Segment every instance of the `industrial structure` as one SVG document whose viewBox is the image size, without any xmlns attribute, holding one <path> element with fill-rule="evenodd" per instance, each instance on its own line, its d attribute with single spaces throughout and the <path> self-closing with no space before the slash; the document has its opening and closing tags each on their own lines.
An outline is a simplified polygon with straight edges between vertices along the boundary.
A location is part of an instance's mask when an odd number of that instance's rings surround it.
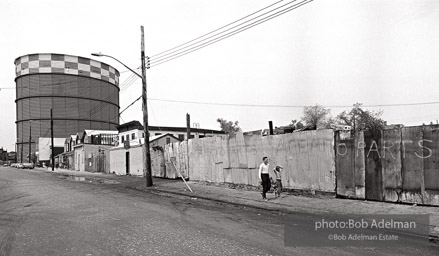
<svg viewBox="0 0 439 256">
<path fill-rule="evenodd" d="M 84 130 L 116 130 L 116 126 L 119 125 L 119 72 L 114 68 L 104 63 L 87 58 L 62 54 L 41 53 L 25 55 L 15 59 L 16 73 L 16 125 L 17 161 L 21 163 L 38 159 L 37 142 L 40 137 L 45 138 L 52 137 L 51 120 L 53 120 L 53 137 L 63 139 Z M 49 159 L 39 159 L 44 161 Z"/>
</svg>

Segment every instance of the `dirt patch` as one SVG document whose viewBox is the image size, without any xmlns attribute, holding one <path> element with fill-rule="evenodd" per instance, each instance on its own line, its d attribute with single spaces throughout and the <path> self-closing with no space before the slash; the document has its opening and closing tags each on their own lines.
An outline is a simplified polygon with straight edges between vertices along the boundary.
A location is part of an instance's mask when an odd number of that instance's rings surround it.
<svg viewBox="0 0 439 256">
<path fill-rule="evenodd" d="M 64 174 L 60 175 L 58 175 L 58 178 L 70 181 L 81 182 L 89 183 L 104 184 L 119 184 L 120 182 L 114 180 L 101 178 L 102 177 L 92 177 L 88 176 L 88 177 L 72 175 Z"/>
</svg>

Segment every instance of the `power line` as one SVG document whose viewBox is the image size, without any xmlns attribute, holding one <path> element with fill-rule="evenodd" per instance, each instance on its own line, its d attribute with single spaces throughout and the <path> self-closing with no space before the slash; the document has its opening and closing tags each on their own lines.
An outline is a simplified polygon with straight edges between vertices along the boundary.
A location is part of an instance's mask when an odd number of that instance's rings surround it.
<svg viewBox="0 0 439 256">
<path fill-rule="evenodd" d="M 119 89 L 119 91 L 117 91 L 107 97 L 107 101 L 112 100 L 116 97 L 117 97 L 129 87 L 136 81 L 138 77 L 135 74 L 131 74 L 121 85 Z M 105 106 L 106 105 L 100 104 L 90 109 L 89 114 L 91 116 L 97 113 L 102 110 Z M 112 121 L 116 116 L 112 118 L 109 120 Z M 85 117 L 88 116 L 88 112 L 86 115 L 84 112 Z"/>
<path fill-rule="evenodd" d="M 184 101 L 178 100 L 162 99 L 148 98 L 149 101 L 158 101 L 176 103 L 192 104 L 201 105 L 227 106 L 242 107 L 255 107 L 278 108 L 302 108 L 311 106 L 313 105 L 267 105 L 249 104 L 227 103 L 202 102 L 192 101 Z M 430 105 L 439 104 L 439 102 L 421 102 L 419 103 L 406 103 L 386 104 L 366 105 L 362 105 L 362 107 L 367 107 L 371 108 L 378 107 L 396 107 L 407 106 L 426 105 Z M 322 107 L 333 108 L 350 108 L 354 105 L 328 105 Z M 127 109 L 133 105 L 137 101 L 142 97 L 140 97 L 135 100 L 122 111 L 118 114 L 120 115 Z"/>
<path fill-rule="evenodd" d="M 124 91 L 133 84 L 136 80 L 138 78 L 136 74 L 131 74 L 130 76 L 121 83 L 120 83 L 118 87 L 120 89 L 107 96 L 106 101 L 110 101 L 117 97 L 119 97 L 122 92 Z M 97 104 L 93 107 L 86 113 L 85 112 L 81 118 L 92 117 L 90 116 L 94 115 L 100 111 L 106 106 L 104 105 L 100 103 L 101 104 Z M 136 70 L 140 69 L 141 65 L 135 69 Z M 110 122 L 113 121 L 114 117 L 110 119 Z"/>
<path fill-rule="evenodd" d="M 151 101 L 148 101 L 148 103 L 154 118 L 157 124 L 159 124 L 158 120 L 157 119 L 154 111 L 153 110 L 152 106 Z M 159 125 L 158 127 L 160 132 L 162 131 L 162 129 Z"/>
<path fill-rule="evenodd" d="M 200 102 L 194 101 L 186 101 L 176 100 L 162 99 L 148 98 L 148 100 L 157 101 L 169 102 L 178 103 L 192 104 L 205 105 L 228 106 L 251 107 L 267 107 L 274 108 L 301 108 L 310 106 L 312 105 L 269 105 L 249 104 L 227 103 Z M 386 104 L 366 105 L 362 105 L 362 107 L 396 107 L 405 106 L 426 105 L 430 105 L 439 104 L 439 102 L 422 102 L 418 103 L 408 103 Z M 333 108 L 349 108 L 354 106 L 352 105 L 328 105 L 322 107 Z"/>
<path fill-rule="evenodd" d="M 154 118 L 157 124 L 159 123 L 157 119 L 154 111 L 153 110 L 151 102 L 149 101 L 148 103 Z"/>
<path fill-rule="evenodd" d="M 139 97 L 130 104 L 118 114 L 120 116 L 124 111 L 130 107 L 136 102 L 142 98 L 142 96 Z"/>
<path fill-rule="evenodd" d="M 188 45 L 184 47 L 173 47 L 176 48 L 181 48 L 173 51 L 167 50 L 171 52 L 168 53 L 163 55 L 164 56 L 170 55 L 170 54 L 181 51 L 191 46 L 196 45 L 211 38 L 213 38 L 226 32 L 236 28 L 267 14 L 281 8 L 294 2 L 298 0 L 294 0 L 292 1 L 287 3 L 274 9 L 264 13 L 255 17 L 225 30 L 208 37 Z M 156 58 L 151 57 L 152 61 L 155 62 L 159 62 L 168 58 L 170 57 L 159 57 L 159 59 L 157 60 L 153 60 Z M 211 32 L 197 38 L 202 38 L 206 35 L 208 35 L 214 32 L 214 31 Z M 258 12 L 260 11 L 258 11 L 241 19 L 239 20 L 241 20 L 254 14 Z M 229 26 L 230 24 L 227 25 L 222 27 L 223 28 Z M 176 54 L 169 56 L 171 57 L 176 55 L 178 54 Z M 180 45 L 182 46 L 186 44 L 188 44 L 187 43 Z M 215 30 L 216 31 L 221 29 L 222 28 Z M 195 41 L 196 39 L 192 40 L 190 41 Z M 264 9 L 268 8 L 268 6 L 265 8 Z"/>
<path fill-rule="evenodd" d="M 278 4 L 278 3 L 284 1 L 282 0 L 281 0 L 277 2 L 261 9 L 246 16 L 237 20 L 212 31 L 196 38 L 191 40 L 172 48 L 157 54 L 150 56 L 151 59 L 164 55 L 166 56 L 168 54 L 164 54 L 185 45 L 195 41 L 197 40 L 213 33 L 229 26 L 235 23 L 251 16 L 274 5 Z M 293 0 L 295 1 L 297 0 Z"/>
<path fill-rule="evenodd" d="M 194 46 L 186 50 L 182 50 L 190 46 L 188 46 L 183 48 L 178 52 L 169 56 L 152 62 L 151 67 L 153 67 L 164 63 L 183 56 L 197 50 L 201 49 L 205 47 L 223 40 L 227 38 L 242 32 L 253 27 L 272 19 L 293 10 L 298 8 L 313 1 L 314 0 L 305 0 L 275 13 L 258 20 L 243 27 L 237 29 L 224 35 L 218 37 L 196 46 Z M 207 38 L 196 43 L 190 45 L 194 45 L 206 40 Z M 228 30 L 221 32 L 216 35 L 222 34 Z M 293 2 L 296 0 L 292 1 Z M 289 4 L 292 2 L 288 3 Z M 213 36 L 209 37 L 210 38 Z"/>
</svg>

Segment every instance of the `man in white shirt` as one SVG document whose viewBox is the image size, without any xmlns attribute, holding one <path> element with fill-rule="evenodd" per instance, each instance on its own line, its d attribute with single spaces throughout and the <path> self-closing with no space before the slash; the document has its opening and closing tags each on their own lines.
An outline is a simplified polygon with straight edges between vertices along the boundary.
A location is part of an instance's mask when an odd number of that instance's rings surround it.
<svg viewBox="0 0 439 256">
<path fill-rule="evenodd" d="M 270 189 L 271 187 L 271 184 L 269 174 L 269 163 L 268 165 L 269 160 L 267 156 L 263 157 L 263 163 L 260 165 L 259 170 L 259 179 L 263 187 L 262 198 L 267 201 L 266 194 Z"/>
</svg>

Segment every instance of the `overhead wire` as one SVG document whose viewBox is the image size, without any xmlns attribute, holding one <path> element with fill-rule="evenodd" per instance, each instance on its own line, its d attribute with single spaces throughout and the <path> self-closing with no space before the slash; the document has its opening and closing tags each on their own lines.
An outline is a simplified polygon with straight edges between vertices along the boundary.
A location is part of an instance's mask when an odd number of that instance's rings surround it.
<svg viewBox="0 0 439 256">
<path fill-rule="evenodd" d="M 258 21 L 244 27 L 234 31 L 216 39 L 207 42 L 207 43 L 194 47 L 182 52 L 170 56 L 165 58 L 159 59 L 157 64 L 151 66 L 155 66 L 159 65 L 197 50 L 241 32 L 273 18 L 292 10 L 312 1 L 307 2 L 306 0 L 298 4 L 292 6 L 274 14 L 264 18 Z M 224 26 L 178 46 L 158 54 L 152 56 L 151 58 L 161 56 L 166 56 L 177 51 L 169 52 L 189 43 L 193 42 L 197 40 L 213 33 L 229 26 L 245 19 L 257 13 L 267 9 L 283 1 L 283 0 L 274 3 L 248 15 Z M 107 101 L 112 99 L 125 90 L 137 79 L 136 75 L 132 74 L 129 78 L 126 79 L 125 86 L 123 85 L 121 86 L 119 91 L 107 97 Z M 247 21 L 241 24 L 228 29 L 213 36 L 223 34 L 223 33 L 264 15 L 287 5 L 298 0 L 294 0 L 281 6 Z M 84 117 L 91 116 L 95 114 L 99 111 L 103 109 L 102 103 L 90 110 L 89 113 L 84 113 Z M 121 112 L 117 114 L 119 115 L 120 117 L 121 113 L 134 104 L 140 97 L 134 101 Z M 197 44 L 206 40 L 213 37 L 211 36 L 196 43 Z M 192 44 L 179 50 L 185 49 L 195 44 Z"/>
<path fill-rule="evenodd" d="M 167 57 L 161 58 L 157 60 L 150 59 L 150 67 L 154 67 L 167 62 L 183 56 L 223 40 L 258 25 L 291 11 L 300 7 L 313 1 L 314 0 L 305 0 L 300 2 L 267 16 L 257 20 L 247 25 L 238 28 L 228 33 L 224 34 L 225 32 L 231 30 L 229 29 L 224 31 L 216 34 L 191 45 L 184 47 Z M 258 16 L 256 17 L 260 17 L 280 8 L 279 6 L 278 8 Z M 206 42 L 201 44 L 200 43 L 215 36 L 219 36 Z M 297 0 L 293 0 L 285 5 L 280 6 L 283 7 Z M 247 21 L 239 25 L 232 27 L 235 28 L 248 22 Z M 195 46 L 186 49 L 186 48 L 193 45 Z M 254 20 L 254 18 L 248 21 Z"/>
<path fill-rule="evenodd" d="M 105 106 L 106 105 L 101 103 L 103 102 L 99 102 L 99 104 L 95 104 L 95 106 L 91 108 L 88 112 L 89 113 L 84 113 L 84 117 L 91 116 L 95 115 L 95 114 L 100 112 Z M 123 92 L 121 91 L 125 88 L 123 88 L 116 92 L 115 92 L 107 97 L 106 100 L 107 101 L 111 101 L 120 96 L 118 95 Z M 126 85 L 130 86 L 129 85 L 133 84 L 134 80 L 132 80 Z"/>
<path fill-rule="evenodd" d="M 126 110 L 134 104 L 143 97 L 142 96 L 142 95 L 139 97 L 130 104 L 120 112 L 119 113 L 118 115 L 120 115 Z"/>
<path fill-rule="evenodd" d="M 227 38 L 250 28 L 265 22 L 300 7 L 313 1 L 313 0 L 308 1 L 306 0 L 288 7 L 245 26 L 200 45 L 196 46 L 184 51 L 180 50 L 185 49 L 189 46 L 184 47 L 176 51 L 182 51 L 179 53 L 175 54 L 163 59 L 159 59 L 158 63 L 150 65 L 151 67 L 159 65 L 197 50 Z M 199 102 L 189 101 L 182 101 L 162 99 L 156 99 L 150 98 L 147 100 L 157 101 L 161 101 L 179 103 L 195 104 L 210 105 L 231 106 L 256 107 L 270 107 L 293 108 L 300 108 L 307 107 L 304 105 L 268 105 L 246 104 L 224 103 Z M 172 48 L 168 50 L 152 56 L 153 57 L 166 56 L 175 52 L 174 50 L 180 47 L 188 44 L 213 33 L 219 30 L 244 19 L 252 15 L 270 7 L 280 2 L 279 1 L 275 3 L 236 21 L 228 24 L 220 28 L 196 38 L 178 46 Z M 424 102 L 422 103 L 390 104 L 368 105 L 363 105 L 363 107 L 386 107 L 399 106 L 416 105 L 435 104 L 439 104 L 439 102 Z M 295 0 L 288 3 L 254 18 L 248 21 L 250 21 L 262 16 L 296 1 Z M 351 105 L 336 105 L 332 106 L 325 106 L 332 108 L 348 108 L 353 106 Z M 219 35 L 231 29 L 213 35 Z M 197 43 L 205 41 L 205 38 Z M 191 46 L 198 43 L 188 45 Z M 232 28 L 238 27 L 237 25 Z M 247 22 L 247 21 L 241 24 L 241 25 Z M 212 36 L 208 38 L 214 37 Z"/>
<path fill-rule="evenodd" d="M 181 51 L 191 46 L 196 45 L 209 39 L 225 33 L 226 32 L 236 28 L 245 24 L 249 22 L 276 10 L 297 1 L 298 0 L 293 0 L 272 10 L 271 10 L 239 24 L 220 32 L 212 35 L 203 39 L 183 47 L 180 47 L 187 44 L 189 43 L 187 43 L 183 44 L 178 47 L 174 47 L 175 50 L 175 48 L 179 48 L 181 49 L 171 51 L 169 50 L 170 52 L 161 56 L 166 56 L 171 54 L 177 52 Z M 233 24 L 237 22 L 233 22 L 220 28 L 206 34 L 197 38 L 198 39 L 205 37 L 205 36 L 222 29 Z M 159 62 L 170 57 L 150 57 L 151 61 L 154 62 Z M 259 10 L 239 20 L 241 20 L 245 18 L 253 15 L 261 11 L 262 10 Z M 196 39 L 189 41 L 190 42 L 196 41 Z M 262 9 L 263 10 L 269 7 L 269 6 L 266 7 Z M 171 55 L 171 57 L 176 55 L 174 54 L 175 55 Z M 276 4 L 280 2 L 282 1 L 275 3 Z M 154 59 L 158 58 L 158 60 Z M 270 7 L 272 6 L 271 4 Z"/>
<path fill-rule="evenodd" d="M 121 93 L 122 93 L 135 82 L 138 78 L 139 77 L 135 74 L 131 74 L 119 87 L 119 90 L 113 93 L 106 98 L 105 101 L 110 101 L 117 97 L 119 97 Z M 102 110 L 105 106 L 103 104 L 99 104 L 89 110 L 90 116 L 95 114 Z M 109 120 L 111 121 L 115 118 L 113 118 Z M 140 68 L 139 66 L 136 70 Z M 88 115 L 86 114 L 85 114 L 86 116 Z"/>
<path fill-rule="evenodd" d="M 157 124 L 159 124 L 158 120 L 157 119 L 154 111 L 152 107 L 151 101 L 148 101 L 149 106 L 155 120 Z M 161 131 L 162 131 L 161 127 L 159 125 L 158 127 L 160 132 Z"/>
<path fill-rule="evenodd" d="M 203 35 L 191 40 L 172 48 L 157 54 L 150 56 L 151 59 L 164 55 L 166 53 L 185 45 L 195 41 L 197 40 L 213 33 L 229 26 L 235 23 L 251 16 L 259 12 L 277 4 L 283 1 L 284 0 L 280 0 L 280 1 L 274 3 L 261 9 L 235 21 L 221 27 Z"/>
<path fill-rule="evenodd" d="M 148 100 L 168 102 L 177 103 L 193 104 L 204 105 L 228 106 L 249 107 L 259 107 L 282 108 L 301 108 L 311 106 L 309 105 L 280 105 L 258 104 L 250 104 L 228 103 L 218 103 L 208 102 L 188 101 L 176 100 L 164 99 L 148 98 Z M 368 107 L 372 108 L 377 107 L 396 107 L 403 106 L 426 105 L 430 105 L 439 104 L 439 102 L 421 102 L 419 103 L 407 103 L 385 104 L 380 104 L 362 105 L 362 107 Z M 354 106 L 352 105 L 323 105 L 323 107 L 332 108 L 349 108 Z"/>
</svg>

